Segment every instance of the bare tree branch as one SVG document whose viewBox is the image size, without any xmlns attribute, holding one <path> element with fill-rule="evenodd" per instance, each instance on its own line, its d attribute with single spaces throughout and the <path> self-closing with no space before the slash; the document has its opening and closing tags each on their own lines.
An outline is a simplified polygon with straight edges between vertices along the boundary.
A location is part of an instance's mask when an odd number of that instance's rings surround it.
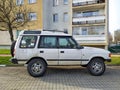
<svg viewBox="0 0 120 90">
<path fill-rule="evenodd" d="M 15 4 L 14 0 L 0 0 L 0 31 L 8 30 L 10 35 L 11 41 L 14 41 L 13 33 L 13 29 L 16 30 L 14 29 L 18 30 L 17 29 L 24 26 L 29 22 L 28 13 L 29 12 L 32 10 L 28 9 L 27 8 L 27 7 L 21 5 L 17 6 L 16 7 L 16 2 Z M 19 22 L 20 19 L 21 18 L 16 15 L 19 14 L 23 14 L 22 19 L 24 20 L 20 21 Z"/>
</svg>

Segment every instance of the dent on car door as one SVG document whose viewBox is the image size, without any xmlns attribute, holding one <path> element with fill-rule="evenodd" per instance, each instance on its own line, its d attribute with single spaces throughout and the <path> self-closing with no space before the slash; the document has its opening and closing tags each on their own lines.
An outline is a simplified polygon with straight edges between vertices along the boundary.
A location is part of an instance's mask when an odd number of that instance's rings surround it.
<svg viewBox="0 0 120 90">
<path fill-rule="evenodd" d="M 76 48 L 78 47 L 77 46 L 73 39 L 70 37 L 59 37 L 58 41 L 59 47 L 59 65 L 80 65 L 81 61 L 81 50 Z"/>
<path fill-rule="evenodd" d="M 58 63 L 58 55 L 57 42 L 57 38 L 54 36 L 41 36 L 39 42 L 39 47 L 38 45 L 39 50 L 38 53 L 39 51 L 39 56 L 45 58 L 46 59 L 48 64 L 51 65 L 57 65 Z"/>
</svg>

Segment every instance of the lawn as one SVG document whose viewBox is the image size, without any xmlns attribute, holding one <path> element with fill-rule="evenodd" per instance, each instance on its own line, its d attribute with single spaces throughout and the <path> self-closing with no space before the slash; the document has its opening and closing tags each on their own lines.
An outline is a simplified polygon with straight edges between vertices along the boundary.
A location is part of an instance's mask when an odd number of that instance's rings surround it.
<svg viewBox="0 0 120 90">
<path fill-rule="evenodd" d="M 10 50 L 8 49 L 0 49 L 0 54 L 10 54 Z"/>
<path fill-rule="evenodd" d="M 112 62 L 106 62 L 107 65 L 120 65 L 120 56 L 117 57 L 115 56 L 116 57 L 112 56 Z"/>
<path fill-rule="evenodd" d="M 12 57 L 8 56 L 0 56 L 0 64 L 1 64 L 11 65 L 12 63 L 8 60 Z M 107 65 L 120 65 L 120 56 L 116 57 L 112 56 L 112 62 L 106 62 Z"/>
<path fill-rule="evenodd" d="M 1 64 L 11 65 L 12 63 L 8 60 L 12 57 L 8 56 L 0 56 L 0 64 Z"/>
</svg>

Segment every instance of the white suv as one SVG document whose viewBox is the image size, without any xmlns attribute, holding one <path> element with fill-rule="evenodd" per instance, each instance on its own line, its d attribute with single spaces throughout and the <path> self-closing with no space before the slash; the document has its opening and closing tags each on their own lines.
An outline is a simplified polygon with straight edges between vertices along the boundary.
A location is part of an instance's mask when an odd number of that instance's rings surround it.
<svg viewBox="0 0 120 90">
<path fill-rule="evenodd" d="M 89 47 L 85 47 L 78 45 L 74 38 L 71 35 L 63 33 L 64 32 L 48 31 L 21 31 L 21 32 L 16 42 L 13 54 L 14 54 L 12 59 L 11 60 L 12 63 L 17 64 L 21 63 L 26 64 L 27 64 L 27 69 L 30 75 L 34 77 L 43 76 L 46 71 L 48 65 L 59 66 L 66 65 L 77 65 L 86 66 L 91 74 L 97 76 L 101 75 L 104 73 L 105 69 L 105 61 L 111 61 L 111 55 L 109 51 L 102 49 L 95 48 Z"/>
</svg>

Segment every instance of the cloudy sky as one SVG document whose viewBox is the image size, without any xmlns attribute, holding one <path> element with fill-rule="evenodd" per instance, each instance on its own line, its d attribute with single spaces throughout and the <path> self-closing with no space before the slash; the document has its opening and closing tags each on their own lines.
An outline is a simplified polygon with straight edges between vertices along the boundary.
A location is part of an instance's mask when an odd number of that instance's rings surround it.
<svg viewBox="0 0 120 90">
<path fill-rule="evenodd" d="M 113 34 L 115 30 L 120 29 L 120 0 L 109 0 L 109 28 L 110 30 L 109 31 Z"/>
</svg>

